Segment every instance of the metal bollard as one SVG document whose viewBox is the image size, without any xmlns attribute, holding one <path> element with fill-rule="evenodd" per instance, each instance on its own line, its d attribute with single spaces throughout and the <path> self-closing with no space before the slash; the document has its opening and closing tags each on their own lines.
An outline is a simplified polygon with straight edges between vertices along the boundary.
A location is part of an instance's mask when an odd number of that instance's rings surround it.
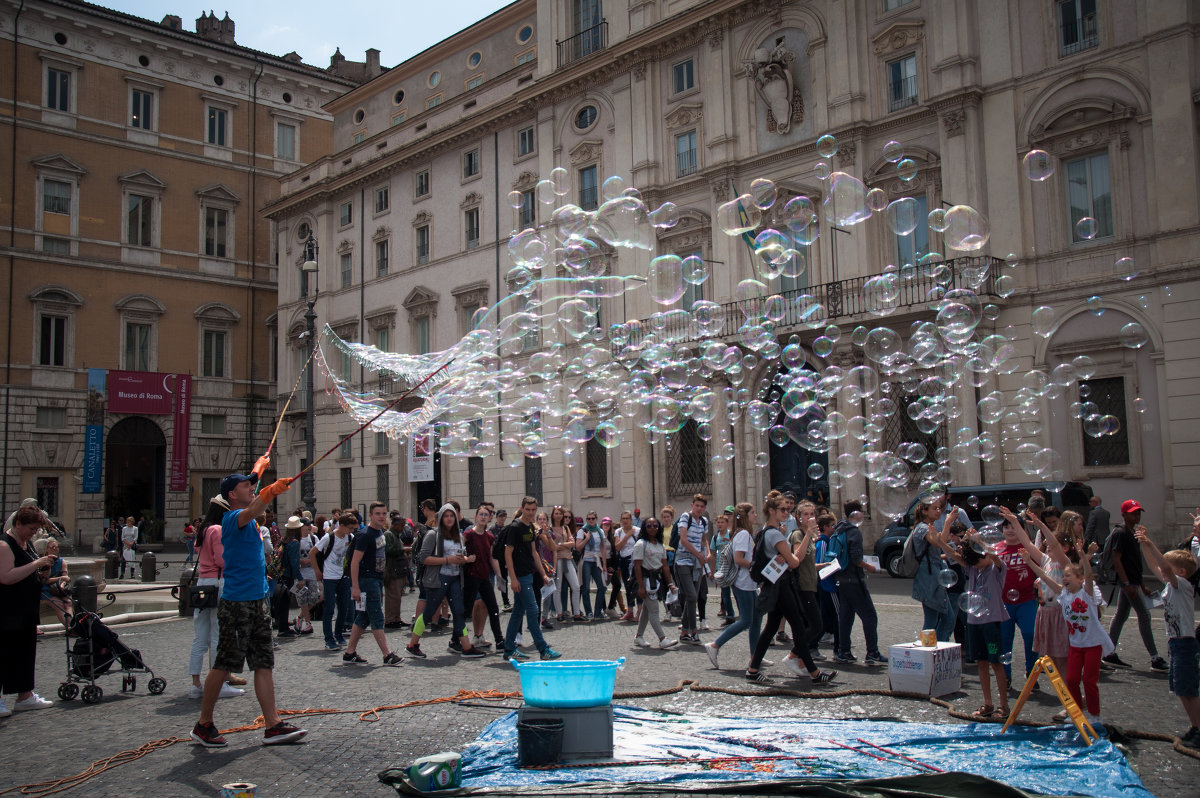
<svg viewBox="0 0 1200 798">
<path fill-rule="evenodd" d="M 141 560 L 141 582 L 155 582 L 157 573 L 156 558 L 154 552 L 146 551 Z"/>
<path fill-rule="evenodd" d="M 118 578 L 120 560 L 121 556 L 119 552 L 115 551 L 108 551 L 105 556 L 105 580 L 114 580 Z"/>
<path fill-rule="evenodd" d="M 192 609 L 190 605 L 190 585 L 198 567 L 187 567 L 185 566 L 182 571 L 179 582 L 178 593 L 178 612 L 180 617 L 187 617 L 192 615 Z"/>
<path fill-rule="evenodd" d="M 90 575 L 85 574 L 74 578 L 72 596 L 74 601 L 78 606 L 80 610 L 96 613 L 98 602 L 98 586 L 95 581 Z"/>
</svg>

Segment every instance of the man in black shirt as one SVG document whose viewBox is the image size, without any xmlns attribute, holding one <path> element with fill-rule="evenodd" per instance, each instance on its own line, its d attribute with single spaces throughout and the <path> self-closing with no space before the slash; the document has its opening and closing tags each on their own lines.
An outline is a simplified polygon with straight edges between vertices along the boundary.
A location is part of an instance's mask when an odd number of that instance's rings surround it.
<svg viewBox="0 0 1200 798">
<path fill-rule="evenodd" d="M 519 517 L 504 530 L 505 548 L 504 559 L 513 596 L 514 608 L 509 620 L 504 643 L 504 659 L 528 659 L 517 647 L 516 636 L 521 633 L 523 618 L 528 621 L 531 634 L 543 660 L 559 659 L 560 654 L 549 647 L 542 634 L 538 620 L 538 590 L 534 585 L 534 573 L 539 574 L 541 584 L 547 581 L 541 560 L 535 549 L 535 532 L 533 525 L 538 505 L 537 500 L 527 495 L 522 501 Z"/>
<path fill-rule="evenodd" d="M 1136 500 L 1126 500 L 1120 507 L 1124 525 L 1112 529 L 1108 546 L 1111 550 L 1112 565 L 1117 574 L 1118 588 L 1117 608 L 1109 629 L 1109 636 L 1116 645 L 1131 608 L 1137 614 L 1139 630 L 1145 647 L 1151 658 L 1151 671 L 1166 672 L 1170 667 L 1158 653 L 1154 639 L 1149 611 L 1145 597 L 1151 595 L 1151 590 L 1143 584 L 1143 566 L 1141 548 L 1134 534 L 1137 530 L 1146 530 L 1139 524 L 1143 508 Z M 1129 667 L 1128 663 L 1122 661 L 1115 651 L 1102 659 L 1110 664 L 1123 667 Z"/>
</svg>

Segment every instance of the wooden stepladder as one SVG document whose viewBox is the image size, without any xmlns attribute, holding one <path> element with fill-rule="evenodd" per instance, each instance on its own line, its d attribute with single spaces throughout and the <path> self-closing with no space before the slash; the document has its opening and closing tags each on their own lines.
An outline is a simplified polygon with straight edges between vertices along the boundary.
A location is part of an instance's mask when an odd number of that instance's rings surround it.
<svg viewBox="0 0 1200 798">
<path fill-rule="evenodd" d="M 1098 735 L 1074 700 L 1049 656 L 1042 656 L 1036 662 L 1029 675 L 1022 691 L 1002 729 L 1003 733 L 1016 721 L 1023 706 L 1030 695 L 1041 673 L 1046 673 L 1057 695 L 1086 744 L 1090 745 L 1098 739 Z"/>
</svg>

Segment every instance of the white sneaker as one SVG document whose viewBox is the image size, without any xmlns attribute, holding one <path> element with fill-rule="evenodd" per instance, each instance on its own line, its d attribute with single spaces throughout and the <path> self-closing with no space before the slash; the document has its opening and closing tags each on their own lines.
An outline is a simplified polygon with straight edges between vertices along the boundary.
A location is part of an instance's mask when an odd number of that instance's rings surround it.
<svg viewBox="0 0 1200 798">
<path fill-rule="evenodd" d="M 482 636 L 473 636 L 471 639 L 472 647 L 483 647 L 489 644 Z"/>
<path fill-rule="evenodd" d="M 201 686 L 192 685 L 189 689 L 188 696 L 191 699 L 201 699 L 203 696 L 203 687 Z"/>
<path fill-rule="evenodd" d="M 1085 711 L 1084 716 L 1090 725 L 1094 728 L 1098 726 L 1102 726 L 1103 722 L 1101 716 L 1092 714 Z"/>
<path fill-rule="evenodd" d="M 12 710 L 8 708 L 2 697 L 0 697 L 0 718 L 8 717 L 12 715 Z"/>
<path fill-rule="evenodd" d="M 53 706 L 53 702 L 43 698 L 34 692 L 30 697 L 22 700 L 18 700 L 13 706 L 13 710 L 18 712 L 23 711 L 45 709 Z"/>
<path fill-rule="evenodd" d="M 245 690 L 226 684 L 222 684 L 218 698 L 229 698 L 239 696 L 244 694 Z"/>
<path fill-rule="evenodd" d="M 798 677 L 805 677 L 809 675 L 801 663 L 798 659 L 790 656 L 786 656 L 783 661 L 786 668 Z"/>
<path fill-rule="evenodd" d="M 711 629 L 705 620 L 701 620 L 697 628 L 697 631 L 708 631 Z"/>
<path fill-rule="evenodd" d="M 678 640 L 673 639 L 669 638 L 664 638 L 659 641 L 659 649 L 668 649 L 678 645 Z"/>
<path fill-rule="evenodd" d="M 523 645 L 523 633 L 518 633 L 515 637 L 514 644 L 519 647 L 519 646 Z"/>
<path fill-rule="evenodd" d="M 634 638 L 634 645 L 640 647 L 649 647 L 649 645 L 645 639 L 639 636 Z"/>
<path fill-rule="evenodd" d="M 719 669 L 718 661 L 719 649 L 712 640 L 704 645 L 707 654 L 714 669 Z"/>
<path fill-rule="evenodd" d="M 775 661 L 767 659 L 763 659 L 760 664 L 760 667 L 772 667 L 776 664 Z"/>
</svg>

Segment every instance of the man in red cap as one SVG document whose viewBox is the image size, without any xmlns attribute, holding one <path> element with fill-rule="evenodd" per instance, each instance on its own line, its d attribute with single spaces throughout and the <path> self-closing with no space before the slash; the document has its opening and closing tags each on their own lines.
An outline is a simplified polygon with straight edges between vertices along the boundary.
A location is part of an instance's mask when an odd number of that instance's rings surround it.
<svg viewBox="0 0 1200 798">
<path fill-rule="evenodd" d="M 1120 508 L 1124 524 L 1113 529 L 1105 546 L 1106 551 L 1111 552 L 1112 567 L 1116 571 L 1118 583 L 1118 597 L 1117 608 L 1109 629 L 1109 635 L 1115 647 L 1131 608 L 1137 614 L 1139 630 L 1145 647 L 1151 658 L 1151 671 L 1166 672 L 1169 668 L 1167 663 L 1158 653 L 1152 630 L 1150 614 L 1145 597 L 1151 595 L 1151 590 L 1143 584 L 1143 560 L 1140 546 L 1135 536 L 1136 531 L 1147 532 L 1140 524 L 1143 507 L 1135 500 L 1130 499 L 1123 502 Z M 1122 667 L 1130 667 L 1114 652 L 1103 658 L 1109 664 Z"/>
</svg>

